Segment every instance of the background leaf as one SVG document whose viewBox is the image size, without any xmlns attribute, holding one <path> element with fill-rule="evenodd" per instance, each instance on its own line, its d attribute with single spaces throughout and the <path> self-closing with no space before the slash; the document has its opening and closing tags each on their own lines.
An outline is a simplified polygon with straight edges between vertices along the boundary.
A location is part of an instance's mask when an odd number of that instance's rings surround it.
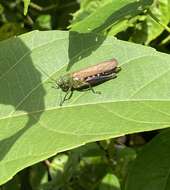
<svg viewBox="0 0 170 190">
<path fill-rule="evenodd" d="M 24 15 L 26 15 L 28 11 L 29 3 L 30 5 L 30 0 L 24 0 Z"/>
<path fill-rule="evenodd" d="M 169 55 L 157 52 L 154 49 L 131 43 L 121 41 L 110 37 L 104 38 L 95 34 L 83 34 L 72 32 L 53 31 L 49 32 L 41 32 L 35 31 L 0 43 L 0 86 L 3 90 L 0 95 L 0 148 L 1 152 L 0 157 L 0 172 L 1 176 L 0 181 L 1 184 L 7 181 L 16 173 L 24 168 L 54 155 L 59 152 L 79 146 L 89 142 L 121 136 L 125 134 L 152 130 L 169 127 L 169 118 L 170 106 L 169 102 L 170 86 L 169 74 L 170 68 Z M 72 98 L 61 107 L 59 106 L 60 98 L 60 91 L 52 88 L 50 83 L 51 77 L 55 79 L 60 75 L 66 72 L 67 65 L 71 62 L 75 62 L 71 69 L 71 71 L 86 67 L 114 57 L 117 59 L 122 69 L 117 78 L 95 87 L 96 90 L 101 91 L 101 95 L 96 95 L 88 91 L 83 92 L 75 91 Z"/>
<path fill-rule="evenodd" d="M 167 26 L 170 21 L 170 1 L 168 0 L 155 0 L 149 10 L 150 10 L 150 14 L 147 14 L 143 16 L 143 19 L 140 15 L 138 21 L 139 22 L 135 25 L 135 29 L 132 33 L 131 40 L 132 41 L 139 43 L 147 44 L 147 45 L 153 40 L 159 36 L 165 29 L 166 28 L 161 25 Z M 159 23 L 155 21 L 156 18 L 159 22 Z M 151 18 L 154 17 L 155 19 Z M 152 13 L 152 17 L 151 15 Z M 160 23 L 162 24 L 159 24 Z"/>
<path fill-rule="evenodd" d="M 101 185 L 100 184 L 99 190 L 120 190 L 120 185 L 118 180 L 116 176 L 112 174 L 107 174 L 103 179 Z"/>
<path fill-rule="evenodd" d="M 144 147 L 140 153 L 135 161 L 127 179 L 126 190 L 131 190 L 135 189 L 142 190 L 148 190 L 152 189 L 157 190 L 165 190 L 170 188 L 170 178 L 169 174 L 170 166 L 169 168 L 170 150 L 170 129 L 166 130 L 161 134 L 156 137 L 148 144 Z"/>
<path fill-rule="evenodd" d="M 155 1 L 153 5 L 152 5 L 150 9 L 153 15 L 158 19 L 160 23 L 164 24 L 166 27 L 170 21 L 170 0 L 158 0 L 160 1 Z M 166 28 L 164 28 L 158 23 L 149 16 L 148 15 L 147 20 L 148 34 L 148 38 L 146 42 L 146 44 L 148 44 L 160 34 Z"/>
<path fill-rule="evenodd" d="M 138 1 L 134 0 L 126 0 L 118 1 L 120 0 L 115 0 L 111 2 L 109 2 L 105 5 L 100 7 L 94 12 L 86 17 L 82 20 L 78 22 L 71 25 L 71 30 L 73 31 L 77 31 L 83 33 L 92 32 L 101 32 L 116 25 L 116 29 L 118 23 L 124 22 L 139 14 L 149 7 L 153 2 L 153 0 L 142 0 Z M 124 28 L 127 28 L 128 24 L 127 22 L 125 26 L 124 24 Z"/>
<path fill-rule="evenodd" d="M 91 14 L 101 7 L 107 4 L 112 2 L 112 0 L 92 0 L 94 1 L 88 0 L 81 0 L 80 3 L 80 9 L 73 14 L 73 17 L 72 24 L 80 21 L 84 19 Z"/>
</svg>

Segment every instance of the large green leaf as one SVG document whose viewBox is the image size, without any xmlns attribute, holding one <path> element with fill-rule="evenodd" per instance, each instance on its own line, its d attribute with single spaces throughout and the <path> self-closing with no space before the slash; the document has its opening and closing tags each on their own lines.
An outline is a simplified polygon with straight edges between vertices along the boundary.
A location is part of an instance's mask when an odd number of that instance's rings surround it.
<svg viewBox="0 0 170 190">
<path fill-rule="evenodd" d="M 170 172 L 169 174 L 170 168 L 169 162 L 170 158 L 170 129 L 166 130 L 155 138 L 148 144 L 146 145 L 140 153 L 135 161 L 127 179 L 126 190 L 137 190 L 135 189 L 142 190 L 166 190 L 170 189 Z"/>
<path fill-rule="evenodd" d="M 0 157 L 0 183 L 2 184 L 8 180 L 18 171 L 28 166 L 45 159 L 59 152 L 79 146 L 89 142 L 116 137 L 126 134 L 163 128 L 170 126 L 170 120 L 169 116 L 170 108 L 169 98 L 170 92 L 170 56 L 155 51 L 154 49 L 131 43 L 125 42 L 109 37 L 105 39 L 101 36 L 93 34 L 81 34 L 74 32 L 51 31 L 47 32 L 41 32 L 35 31 L 0 43 L 0 87 L 1 91 L 0 96 L 0 148 L 1 152 Z M 91 93 L 91 91 L 75 91 L 71 99 L 65 103 L 61 108 L 59 105 L 61 92 L 51 87 L 51 77 L 55 79 L 61 74 L 64 74 L 69 63 L 75 63 L 71 69 L 76 70 L 114 57 L 117 59 L 122 68 L 116 79 L 104 83 L 95 87 L 96 90 L 101 91 L 101 95 Z M 50 78 L 45 74 L 46 72 Z"/>
</svg>

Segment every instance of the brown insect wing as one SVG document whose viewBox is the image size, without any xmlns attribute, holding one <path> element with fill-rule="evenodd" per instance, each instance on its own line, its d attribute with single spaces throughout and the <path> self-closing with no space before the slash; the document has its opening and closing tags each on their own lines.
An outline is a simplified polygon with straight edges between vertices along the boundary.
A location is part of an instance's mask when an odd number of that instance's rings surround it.
<svg viewBox="0 0 170 190">
<path fill-rule="evenodd" d="M 115 69 L 117 67 L 118 63 L 116 59 L 112 59 L 112 60 L 107 61 L 99 63 L 100 64 L 94 65 L 89 67 L 73 73 L 73 75 L 72 73 L 73 78 L 77 78 L 82 79 L 92 76 L 102 73 L 108 72 Z"/>
</svg>

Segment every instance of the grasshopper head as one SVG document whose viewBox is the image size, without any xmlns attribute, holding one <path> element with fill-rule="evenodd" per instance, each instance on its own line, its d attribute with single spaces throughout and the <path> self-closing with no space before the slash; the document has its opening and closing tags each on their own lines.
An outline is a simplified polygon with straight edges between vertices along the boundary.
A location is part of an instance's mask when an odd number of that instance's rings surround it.
<svg viewBox="0 0 170 190">
<path fill-rule="evenodd" d="M 70 89 L 68 88 L 71 88 L 70 84 L 71 86 L 70 80 L 70 76 L 68 75 L 63 75 L 65 76 L 60 76 L 56 83 L 58 87 L 59 88 L 60 88 L 65 92 L 66 92 Z"/>
</svg>

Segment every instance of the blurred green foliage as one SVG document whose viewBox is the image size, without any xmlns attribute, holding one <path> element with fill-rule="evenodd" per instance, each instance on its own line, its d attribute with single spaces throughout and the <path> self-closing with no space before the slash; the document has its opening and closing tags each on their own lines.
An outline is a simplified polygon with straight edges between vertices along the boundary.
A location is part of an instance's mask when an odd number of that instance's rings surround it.
<svg viewBox="0 0 170 190">
<path fill-rule="evenodd" d="M 75 12 L 79 7 L 79 3 L 75 0 L 71 1 L 67 0 L 48 0 L 50 1 L 38 0 L 30 1 L 14 0 L 1 0 L 0 3 L 0 40 L 3 40 L 15 35 L 21 34 L 30 31 L 37 29 L 39 30 L 62 29 L 66 29 L 70 22 L 72 18 L 71 14 Z M 27 8 L 28 6 L 28 10 L 27 12 Z M 29 2 L 29 7 L 28 5 Z M 25 13 L 26 15 L 23 14 Z"/>
<path fill-rule="evenodd" d="M 98 13 L 97 11 L 108 5 L 113 2 L 114 4 L 118 1 L 114 0 L 71 0 L 50 0 L 46 1 L 42 0 L 7 0 L 0 0 L 0 40 L 6 39 L 12 36 L 20 34 L 37 29 L 38 30 L 48 30 L 55 29 L 67 30 L 73 26 L 81 21 L 85 21 L 90 16 L 93 14 L 96 18 Z M 108 34 L 116 36 L 120 39 L 126 40 L 141 44 L 150 45 L 156 48 L 161 51 L 169 52 L 169 32 L 166 31 L 165 28 L 169 24 L 170 20 L 170 0 L 154 0 L 152 6 L 146 11 L 129 19 L 125 18 L 119 22 L 109 27 Z M 152 14 L 155 16 L 161 24 L 155 21 L 151 15 Z"/>
<path fill-rule="evenodd" d="M 48 190 L 72 190 L 70 189 L 78 190 L 82 189 L 87 190 L 108 189 L 119 190 L 121 185 L 120 183 L 121 181 L 122 185 L 126 178 L 129 165 L 136 157 L 136 152 L 132 149 L 118 143 L 119 140 L 111 140 L 88 144 L 82 147 L 69 151 L 61 153 L 54 157 L 41 163 L 37 164 L 22 171 L 15 176 L 14 179 L 7 183 L 3 186 L 4 190 L 12 188 L 15 190 L 24 189 L 22 190 L 28 189 L 39 190 L 37 189 Z M 115 175 L 112 174 L 115 173 Z"/>
</svg>

